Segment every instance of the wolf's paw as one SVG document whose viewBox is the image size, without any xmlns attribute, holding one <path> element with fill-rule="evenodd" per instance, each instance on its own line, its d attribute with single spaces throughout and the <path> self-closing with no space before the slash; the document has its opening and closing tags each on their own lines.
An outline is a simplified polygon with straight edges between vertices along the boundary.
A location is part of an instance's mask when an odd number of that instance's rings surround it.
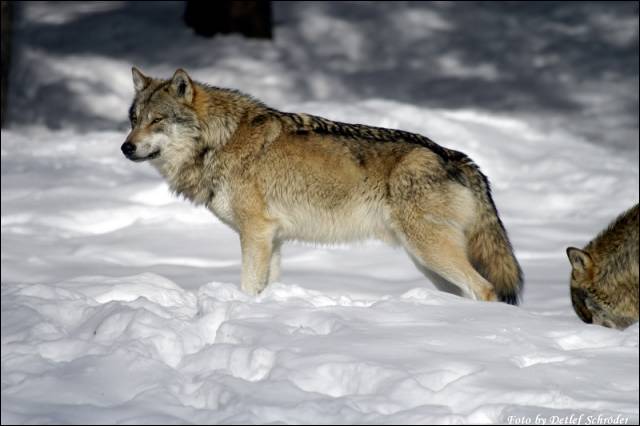
<svg viewBox="0 0 640 426">
<path fill-rule="evenodd" d="M 482 289 L 479 295 L 480 300 L 487 301 L 498 301 L 498 299 L 495 291 L 492 287 L 488 287 L 483 289 Z"/>
<path fill-rule="evenodd" d="M 246 284 L 244 283 L 240 285 L 243 292 L 250 296 L 258 296 L 266 287 L 266 285 L 260 286 L 261 285 Z"/>
</svg>

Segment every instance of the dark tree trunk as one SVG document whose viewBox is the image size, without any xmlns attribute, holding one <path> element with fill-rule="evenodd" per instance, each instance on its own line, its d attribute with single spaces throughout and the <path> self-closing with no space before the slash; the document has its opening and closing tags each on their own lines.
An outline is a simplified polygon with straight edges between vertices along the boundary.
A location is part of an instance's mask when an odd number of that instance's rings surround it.
<svg viewBox="0 0 640 426">
<path fill-rule="evenodd" d="M 187 1 L 184 18 L 187 25 L 193 28 L 197 35 L 208 37 L 218 34 L 239 33 L 248 37 L 257 38 L 272 38 L 271 1 L 200 1 Z"/>
<path fill-rule="evenodd" d="M 0 127 L 4 127 L 7 106 L 6 101 L 7 88 L 8 88 L 7 82 L 9 71 L 10 38 L 11 24 L 11 5 L 9 1 L 0 1 L 1 27 L 1 39 L 0 54 L 1 58 L 0 73 Z"/>
</svg>

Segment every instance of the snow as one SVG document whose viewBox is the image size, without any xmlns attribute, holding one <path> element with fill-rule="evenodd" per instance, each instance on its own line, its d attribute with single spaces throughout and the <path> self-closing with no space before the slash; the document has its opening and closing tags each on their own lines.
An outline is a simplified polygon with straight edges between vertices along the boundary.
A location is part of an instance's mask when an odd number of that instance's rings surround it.
<svg viewBox="0 0 640 426">
<path fill-rule="evenodd" d="M 582 323 L 572 310 L 568 293 L 569 267 L 564 248 L 584 245 L 616 215 L 639 200 L 637 6 L 564 4 L 519 10 L 512 6 L 441 4 L 276 3 L 276 43 L 229 36 L 200 41 L 170 18 L 179 15 L 180 4 L 107 3 L 31 3 L 20 6 L 16 38 L 22 53 L 16 60 L 10 96 L 12 127 L 2 131 L 1 173 L 2 287 L 2 423 L 510 423 L 583 416 L 581 422 L 620 418 L 629 424 L 638 423 L 639 324 L 622 331 Z M 290 244 L 283 247 L 283 277 L 255 298 L 239 291 L 240 255 L 238 236 L 207 212 L 171 195 L 151 166 L 127 161 L 120 152 L 132 89 L 129 69 L 134 63 L 153 75 L 166 76 L 182 66 L 200 80 L 246 91 L 279 108 L 316 114 L 339 120 L 415 131 L 470 155 L 491 179 L 496 202 L 526 276 L 523 306 L 476 302 L 436 290 L 401 251 L 373 241 L 332 247 Z M 465 31 L 471 21 L 479 31 Z M 391 39 L 379 29 L 394 30 Z"/>
</svg>

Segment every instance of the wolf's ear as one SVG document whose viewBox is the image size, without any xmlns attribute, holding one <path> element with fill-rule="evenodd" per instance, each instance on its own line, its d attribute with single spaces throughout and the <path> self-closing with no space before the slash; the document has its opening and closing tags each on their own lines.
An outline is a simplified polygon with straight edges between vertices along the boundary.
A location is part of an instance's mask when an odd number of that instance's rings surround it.
<svg viewBox="0 0 640 426">
<path fill-rule="evenodd" d="M 591 256 L 587 252 L 574 247 L 568 247 L 566 251 L 573 270 L 580 273 L 584 273 L 592 269 L 593 263 Z"/>
<path fill-rule="evenodd" d="M 171 81 L 171 88 L 174 94 L 177 98 L 181 99 L 187 103 L 191 103 L 193 99 L 194 92 L 193 83 L 187 72 L 182 69 L 178 69 L 174 74 Z"/>
<path fill-rule="evenodd" d="M 138 68 L 132 67 L 133 84 L 136 92 L 140 92 L 142 90 L 147 87 L 151 79 L 143 74 Z"/>
</svg>

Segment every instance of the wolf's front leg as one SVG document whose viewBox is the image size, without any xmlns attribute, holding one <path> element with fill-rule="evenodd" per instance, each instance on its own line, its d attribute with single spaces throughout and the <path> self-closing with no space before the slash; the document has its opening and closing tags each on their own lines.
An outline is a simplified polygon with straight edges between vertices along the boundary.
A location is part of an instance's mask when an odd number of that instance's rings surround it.
<svg viewBox="0 0 640 426">
<path fill-rule="evenodd" d="M 243 291 L 251 295 L 257 295 L 265 288 L 269 281 L 269 273 L 270 265 L 273 249 L 273 230 L 268 226 L 248 226 L 243 229 L 240 236 L 241 241 L 242 259 L 242 266 L 241 287 Z"/>
<path fill-rule="evenodd" d="M 278 280 L 280 276 L 281 251 L 282 242 L 278 240 L 274 240 L 272 247 L 272 253 L 270 263 L 268 281 L 268 285 Z"/>
</svg>

